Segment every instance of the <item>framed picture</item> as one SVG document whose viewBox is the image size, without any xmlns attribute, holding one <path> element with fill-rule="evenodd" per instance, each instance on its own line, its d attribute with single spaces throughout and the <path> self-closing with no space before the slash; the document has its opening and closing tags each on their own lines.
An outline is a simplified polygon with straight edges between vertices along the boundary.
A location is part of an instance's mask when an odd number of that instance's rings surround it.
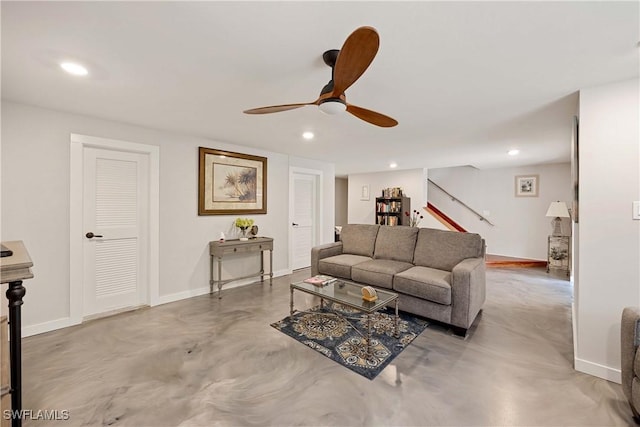
<svg viewBox="0 0 640 427">
<path fill-rule="evenodd" d="M 539 175 L 521 175 L 515 177 L 515 197 L 538 197 L 539 179 Z"/>
<path fill-rule="evenodd" d="M 366 201 L 370 200 L 370 189 L 369 185 L 363 185 L 361 188 L 361 195 L 360 200 Z"/>
<path fill-rule="evenodd" d="M 198 215 L 227 215 L 250 214 L 267 214 L 267 159 L 263 157 L 199 147 L 199 192 Z"/>
</svg>

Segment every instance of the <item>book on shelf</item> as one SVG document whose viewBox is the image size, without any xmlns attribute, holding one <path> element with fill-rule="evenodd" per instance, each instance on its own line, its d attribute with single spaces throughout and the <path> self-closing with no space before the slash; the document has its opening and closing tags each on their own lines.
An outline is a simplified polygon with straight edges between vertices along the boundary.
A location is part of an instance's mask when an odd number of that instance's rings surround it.
<svg viewBox="0 0 640 427">
<path fill-rule="evenodd" d="M 382 193 L 382 197 L 387 198 L 398 198 L 403 196 L 402 189 L 399 187 L 395 187 L 393 188 L 389 188 L 383 189 Z"/>
<path fill-rule="evenodd" d="M 304 282 L 319 286 L 325 286 L 338 280 L 337 279 L 337 278 L 331 276 L 325 275 L 317 275 L 315 276 L 314 276 L 304 280 Z"/>
</svg>

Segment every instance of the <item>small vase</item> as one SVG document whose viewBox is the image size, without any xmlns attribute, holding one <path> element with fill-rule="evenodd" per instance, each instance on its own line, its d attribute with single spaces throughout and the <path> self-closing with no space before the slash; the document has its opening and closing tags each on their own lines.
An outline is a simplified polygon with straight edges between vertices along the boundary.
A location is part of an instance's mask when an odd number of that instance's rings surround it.
<svg viewBox="0 0 640 427">
<path fill-rule="evenodd" d="M 247 228 L 241 228 L 241 236 L 239 240 L 244 241 L 245 241 L 249 240 L 247 236 Z"/>
</svg>

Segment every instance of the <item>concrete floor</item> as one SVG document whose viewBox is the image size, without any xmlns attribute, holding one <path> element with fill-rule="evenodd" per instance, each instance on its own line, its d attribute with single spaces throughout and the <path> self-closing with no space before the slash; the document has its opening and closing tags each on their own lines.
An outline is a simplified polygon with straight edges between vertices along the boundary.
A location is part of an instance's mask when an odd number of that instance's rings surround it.
<svg viewBox="0 0 640 427">
<path fill-rule="evenodd" d="M 353 373 L 269 326 L 289 313 L 289 282 L 307 277 L 308 269 L 274 280 L 273 288 L 257 284 L 223 291 L 223 300 L 208 295 L 92 321 L 75 327 L 27 338 L 23 343 L 23 405 L 25 409 L 69 410 L 70 420 L 57 423 L 25 420 L 25 426 L 59 425 L 68 426 L 195 426 L 260 425 L 447 426 L 475 425 L 490 426 L 622 426 L 631 424 L 631 413 L 619 385 L 573 371 L 571 327 L 571 286 L 564 278 L 547 275 L 543 269 L 491 269 L 487 271 L 487 302 L 466 340 L 455 337 L 443 326 L 431 325 L 373 381 Z M 312 297 L 296 293 L 296 308 L 314 304 Z"/>
</svg>

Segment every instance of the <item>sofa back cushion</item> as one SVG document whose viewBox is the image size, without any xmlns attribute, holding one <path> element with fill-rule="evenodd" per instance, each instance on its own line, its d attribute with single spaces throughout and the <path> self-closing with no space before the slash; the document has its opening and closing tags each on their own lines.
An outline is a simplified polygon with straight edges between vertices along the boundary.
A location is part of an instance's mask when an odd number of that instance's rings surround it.
<svg viewBox="0 0 640 427">
<path fill-rule="evenodd" d="M 375 245 L 374 259 L 386 259 L 411 263 L 413 260 L 416 241 L 419 229 L 414 227 L 380 226 Z"/>
<path fill-rule="evenodd" d="M 479 234 L 448 231 L 426 228 L 421 228 L 418 234 L 413 263 L 419 266 L 429 267 L 442 270 L 450 271 L 461 261 L 467 258 L 483 257 L 483 240 Z"/>
<path fill-rule="evenodd" d="M 376 238 L 380 225 L 364 224 L 351 224 L 343 226 L 341 234 L 341 240 L 343 244 L 343 253 L 348 254 L 360 255 L 369 257 L 373 257 Z"/>
</svg>

